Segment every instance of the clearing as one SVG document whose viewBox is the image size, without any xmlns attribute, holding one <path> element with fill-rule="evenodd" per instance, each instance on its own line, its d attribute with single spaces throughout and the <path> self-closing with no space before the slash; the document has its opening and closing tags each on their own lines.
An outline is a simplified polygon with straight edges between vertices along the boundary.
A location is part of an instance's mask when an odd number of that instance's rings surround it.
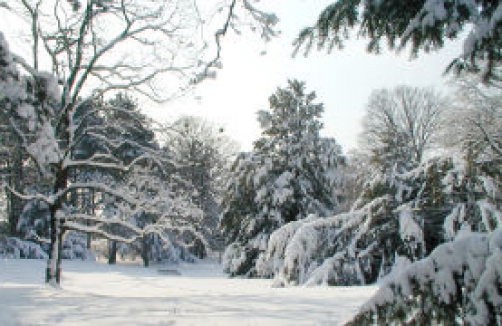
<svg viewBox="0 0 502 326">
<path fill-rule="evenodd" d="M 159 266 L 144 268 L 135 263 L 110 266 L 103 263 L 87 261 L 63 261 L 62 289 L 58 289 L 45 285 L 43 279 L 46 261 L 40 260 L 0 259 L 0 322 L 1 326 L 55 325 L 201 325 L 339 325 L 355 314 L 359 306 L 376 291 L 377 286 L 345 287 L 308 287 L 272 288 L 272 280 L 228 278 L 214 260 L 205 260 L 192 264 L 183 264 L 167 267 L 179 271 L 181 275 L 159 274 Z"/>
</svg>

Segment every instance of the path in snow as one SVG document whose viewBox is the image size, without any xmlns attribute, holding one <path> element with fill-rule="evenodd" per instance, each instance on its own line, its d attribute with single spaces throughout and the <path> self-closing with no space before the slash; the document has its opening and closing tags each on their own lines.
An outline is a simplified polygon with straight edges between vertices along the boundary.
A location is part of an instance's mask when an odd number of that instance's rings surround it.
<svg viewBox="0 0 502 326">
<path fill-rule="evenodd" d="M 221 271 L 220 266 L 210 262 L 200 262 L 196 264 L 185 264 L 178 266 L 181 276 L 159 274 L 156 266 L 146 269 L 136 265 L 124 265 L 110 266 L 95 262 L 63 261 L 62 289 L 55 289 L 43 284 L 45 262 L 40 260 L 6 260 L 0 260 L 0 326 L 55 325 L 235 325 L 338 325 L 350 318 L 364 301 L 375 292 L 376 287 L 321 287 L 271 288 L 271 280 L 249 279 L 229 279 Z"/>
</svg>

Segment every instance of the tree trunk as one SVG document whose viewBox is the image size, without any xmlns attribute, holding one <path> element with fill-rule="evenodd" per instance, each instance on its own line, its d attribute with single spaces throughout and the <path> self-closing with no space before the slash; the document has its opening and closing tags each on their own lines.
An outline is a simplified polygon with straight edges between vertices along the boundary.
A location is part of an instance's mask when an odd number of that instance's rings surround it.
<svg viewBox="0 0 502 326">
<path fill-rule="evenodd" d="M 90 189 L 89 192 L 89 211 L 90 215 L 95 216 L 95 193 L 94 189 Z M 91 250 L 92 240 L 92 235 L 93 234 L 89 233 L 87 235 L 87 249 Z M 88 226 L 90 226 L 91 221 L 88 221 Z"/>
<path fill-rule="evenodd" d="M 149 253 L 150 246 L 149 235 L 145 234 L 142 238 L 142 256 L 144 267 L 149 267 L 149 258 L 150 251 Z"/>
<path fill-rule="evenodd" d="M 92 234 L 90 233 L 87 234 L 86 244 L 86 248 L 89 250 L 91 249 L 92 243 Z"/>
<path fill-rule="evenodd" d="M 58 240 L 59 238 L 58 233 L 59 223 L 57 223 L 57 216 L 56 218 L 57 207 L 55 203 L 50 206 L 50 239 L 49 254 L 49 258 L 47 262 L 46 275 L 46 283 L 58 284 L 57 272 L 58 256 Z"/>
<path fill-rule="evenodd" d="M 61 274 L 61 257 L 63 233 L 62 228 L 65 220 L 58 218 L 58 212 L 62 206 L 63 198 L 57 198 L 53 204 L 49 205 L 50 217 L 50 244 L 49 257 L 46 272 L 46 283 L 55 284 L 60 284 Z M 67 184 L 68 171 L 65 169 L 60 169 L 56 175 L 53 192 L 55 194 L 59 192 L 62 189 L 66 188 Z"/>
<path fill-rule="evenodd" d="M 116 264 L 117 258 L 117 242 L 115 241 L 109 240 L 108 244 L 109 252 L 108 264 L 112 265 L 115 264 Z"/>
<path fill-rule="evenodd" d="M 61 278 L 61 271 L 62 271 L 61 267 L 63 255 L 62 252 L 64 235 L 65 231 L 63 227 L 63 223 L 65 223 L 61 220 L 59 220 L 58 234 L 58 238 L 57 245 L 58 243 L 57 250 L 58 254 L 57 258 L 56 271 L 56 280 L 57 284 L 60 284 Z"/>
</svg>

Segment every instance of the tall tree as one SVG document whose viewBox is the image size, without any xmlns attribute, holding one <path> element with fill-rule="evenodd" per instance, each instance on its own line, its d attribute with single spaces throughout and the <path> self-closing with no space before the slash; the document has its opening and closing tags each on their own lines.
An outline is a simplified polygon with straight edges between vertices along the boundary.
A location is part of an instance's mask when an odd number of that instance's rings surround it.
<svg viewBox="0 0 502 326">
<path fill-rule="evenodd" d="M 137 103 L 132 97 L 125 93 L 117 93 L 115 96 L 107 100 L 102 100 L 95 104 L 102 108 L 101 116 L 103 121 L 95 123 L 93 130 L 97 137 L 92 137 L 84 136 L 83 141 L 102 143 L 102 139 L 106 139 L 107 144 L 113 143 L 109 150 L 118 161 L 124 166 L 128 166 L 137 159 L 146 156 L 155 157 L 159 155 L 154 133 L 151 129 L 148 119 L 139 110 Z M 93 169 L 100 171 L 100 178 L 104 175 L 108 175 L 113 178 L 115 183 L 121 185 L 126 185 L 130 177 L 130 173 L 117 173 L 117 171 L 109 171 L 109 169 Z M 109 240 L 109 263 L 116 263 L 117 241 Z M 85 170 L 78 169 L 77 174 L 85 179 Z M 142 162 L 133 165 L 144 167 L 148 163 Z M 117 203 L 107 203 L 107 208 L 110 209 Z M 138 225 L 143 228 L 149 223 L 145 222 Z M 101 150 L 93 153 L 94 154 L 102 152 Z M 149 221 L 153 224 L 154 218 Z M 89 115 L 86 120 L 89 120 Z"/>
<path fill-rule="evenodd" d="M 409 46 L 414 57 L 422 51 L 429 52 L 442 48 L 446 40 L 463 38 L 464 47 L 448 68 L 453 68 L 458 71 L 465 70 L 477 73 L 486 81 L 497 81 L 500 77 L 496 67 L 502 60 L 500 49 L 502 40 L 500 34 L 502 25 L 500 13 L 500 1 L 469 0 L 465 1 L 443 0 L 423 0 L 407 1 L 393 0 L 379 1 L 341 0 L 332 3 L 323 10 L 314 26 L 302 30 L 296 42 L 297 49 L 304 47 L 307 53 L 314 46 L 327 49 L 342 48 L 346 41 L 356 34 L 368 39 L 368 52 L 379 53 L 384 45 L 397 52 Z"/>
<path fill-rule="evenodd" d="M 276 21 L 275 16 L 265 14 L 246 2 L 229 2 L 223 27 L 215 33 L 217 52 L 213 59 L 204 58 L 205 44 L 200 32 L 204 20 L 201 16 L 196 3 L 192 1 L 104 1 L 98 0 L 78 1 L 7 1 L 8 12 L 23 16 L 29 23 L 32 50 L 31 57 L 23 59 L 10 53 L 2 35 L 0 53 L 6 74 L 10 76 L 5 84 L 23 89 L 19 83 L 16 69 L 23 69 L 24 73 L 31 75 L 31 98 L 26 98 L 26 92 L 11 97 L 18 97 L 7 109 L 10 124 L 22 142 L 23 150 L 28 153 L 38 169 L 43 183 L 51 186 L 49 194 L 21 194 L 15 188 L 9 190 L 26 199 L 44 200 L 49 207 L 50 217 L 50 253 L 46 271 L 46 282 L 60 283 L 61 247 L 64 230 L 73 229 L 101 234 L 116 240 L 118 235 L 110 234 L 104 226 L 110 222 L 126 227 L 125 222 L 115 219 L 105 221 L 100 216 L 70 213 L 67 209 L 69 194 L 80 189 L 94 189 L 108 194 L 133 206 L 141 206 L 141 202 L 119 189 L 114 189 L 105 183 L 87 182 L 68 183 L 72 170 L 85 166 L 91 166 L 120 171 L 130 170 L 137 160 L 126 166 L 120 163 L 111 150 L 83 160 L 74 159 L 72 153 L 81 140 L 74 132 L 83 123 L 74 121 L 74 114 L 85 92 L 98 96 L 112 90 L 132 90 L 158 101 L 167 100 L 173 95 L 210 75 L 211 69 L 218 65 L 220 57 L 220 40 L 234 21 L 238 4 L 252 14 L 266 36 L 270 36 L 271 27 Z M 171 93 L 162 92 L 160 80 L 168 83 L 175 91 Z M 142 236 L 145 231 L 132 227 L 135 236 Z M 51 73 L 40 72 L 46 62 Z M 118 145 L 108 140 L 106 147 L 110 149 Z M 91 230 L 88 225 L 89 220 L 97 223 Z"/>
<path fill-rule="evenodd" d="M 164 150 L 174 163 L 176 172 L 193 187 L 193 201 L 204 213 L 204 229 L 208 231 L 207 240 L 213 248 L 218 245 L 219 231 L 218 226 L 221 213 L 220 204 L 225 185 L 228 180 L 231 163 L 235 157 L 238 150 L 238 144 L 223 133 L 223 128 L 201 118 L 192 116 L 185 116 L 176 121 L 166 130 L 168 134 Z M 200 248 L 199 256 L 204 255 L 206 248 Z"/>
<path fill-rule="evenodd" d="M 336 192 L 340 166 L 344 164 L 341 149 L 334 139 L 327 139 L 320 136 L 322 125 L 320 120 L 324 105 L 316 102 L 316 93 L 306 91 L 305 83 L 294 80 L 290 80 L 286 88 L 280 88 L 269 98 L 270 110 L 259 112 L 259 121 L 262 128 L 262 136 L 254 144 L 252 152 L 239 157 L 232 170 L 233 176 L 229 183 L 223 203 L 223 214 L 221 224 L 229 247 L 226 254 L 227 270 L 234 274 L 244 274 L 253 275 L 255 261 L 261 251 L 265 250 L 270 233 L 284 224 L 305 218 L 311 214 L 326 217 L 337 210 L 338 200 Z M 245 256 L 243 260 L 241 254 Z"/>
<path fill-rule="evenodd" d="M 436 142 L 441 122 L 441 114 L 445 107 L 445 101 L 443 97 L 432 89 L 406 86 L 399 86 L 392 90 L 382 89 L 373 92 L 367 105 L 366 113 L 363 119 L 363 130 L 360 136 L 360 142 L 363 148 L 368 151 L 374 164 L 384 170 L 388 170 L 396 167 L 401 172 L 407 169 L 412 169 L 420 164 L 426 151 Z"/>
<path fill-rule="evenodd" d="M 447 122 L 442 133 L 442 145 L 447 148 L 455 148 L 465 156 L 469 155 L 472 159 L 480 161 L 500 161 L 502 158 L 502 133 L 500 129 L 502 122 L 502 95 L 499 87 L 487 87 L 479 84 L 474 78 L 467 76 L 454 80 L 453 86 L 456 90 L 451 104 L 445 118 Z"/>
</svg>

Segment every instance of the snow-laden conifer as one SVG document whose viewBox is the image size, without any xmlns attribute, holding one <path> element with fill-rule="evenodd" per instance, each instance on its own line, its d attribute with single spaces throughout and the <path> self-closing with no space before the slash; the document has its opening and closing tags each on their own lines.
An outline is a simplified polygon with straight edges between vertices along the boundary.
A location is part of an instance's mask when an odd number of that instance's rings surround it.
<svg viewBox="0 0 502 326">
<path fill-rule="evenodd" d="M 361 196 L 351 212 L 345 213 L 322 219 L 307 219 L 287 224 L 272 233 L 266 251 L 260 254 L 257 265 L 257 275 L 265 277 L 275 277 L 277 285 L 305 284 L 353 285 L 360 284 L 370 284 L 383 279 L 412 263 L 425 257 L 440 244 L 467 232 L 477 231 L 488 232 L 495 230 L 502 221 L 500 200 L 495 195 L 501 190 L 497 175 L 482 172 L 480 166 L 476 174 L 471 174 L 464 164 L 454 164 L 450 159 L 434 159 L 409 172 L 375 176 L 365 187 Z"/>
<path fill-rule="evenodd" d="M 340 179 L 339 169 L 344 163 L 340 147 L 334 139 L 323 138 L 319 135 L 323 124 L 320 120 L 324 105 L 316 103 L 316 94 L 306 92 L 305 84 L 292 79 L 286 88 L 280 88 L 269 98 L 270 110 L 259 111 L 258 117 L 262 130 L 262 135 L 254 144 L 252 151 L 239 156 L 232 169 L 232 177 L 227 187 L 227 191 L 223 201 L 223 217 L 221 223 L 228 245 L 225 262 L 226 270 L 232 274 L 256 275 L 255 262 L 259 254 L 266 249 L 269 236 L 273 231 L 287 223 L 303 219 L 312 214 L 320 216 L 328 216 L 337 211 Z"/>
<path fill-rule="evenodd" d="M 440 245 L 426 258 L 413 264 L 385 282 L 372 299 L 365 303 L 357 315 L 348 325 L 389 324 L 456 324 L 479 325 L 498 325 L 502 323 L 502 286 L 501 282 L 502 272 L 502 230 L 498 229 L 489 233 L 470 233 L 450 242 Z"/>
<path fill-rule="evenodd" d="M 340 0 L 329 5 L 321 12 L 316 23 L 311 27 L 306 28 L 301 31 L 296 42 L 297 50 L 303 46 L 307 55 L 313 46 L 330 51 L 336 48 L 343 48 L 345 42 L 355 35 L 363 36 L 368 39 L 367 48 L 369 52 L 380 53 L 385 45 L 396 51 L 409 48 L 413 57 L 422 52 L 429 52 L 443 48 L 448 40 L 461 39 L 463 43 L 460 52 L 447 68 L 459 71 L 465 70 L 476 73 L 486 81 L 498 82 L 501 58 L 499 51 L 501 41 L 499 36 L 502 18 L 502 7 L 499 1 L 464 0 L 426 0 L 413 2 L 396 0 L 383 1 L 379 0 Z"/>
</svg>

